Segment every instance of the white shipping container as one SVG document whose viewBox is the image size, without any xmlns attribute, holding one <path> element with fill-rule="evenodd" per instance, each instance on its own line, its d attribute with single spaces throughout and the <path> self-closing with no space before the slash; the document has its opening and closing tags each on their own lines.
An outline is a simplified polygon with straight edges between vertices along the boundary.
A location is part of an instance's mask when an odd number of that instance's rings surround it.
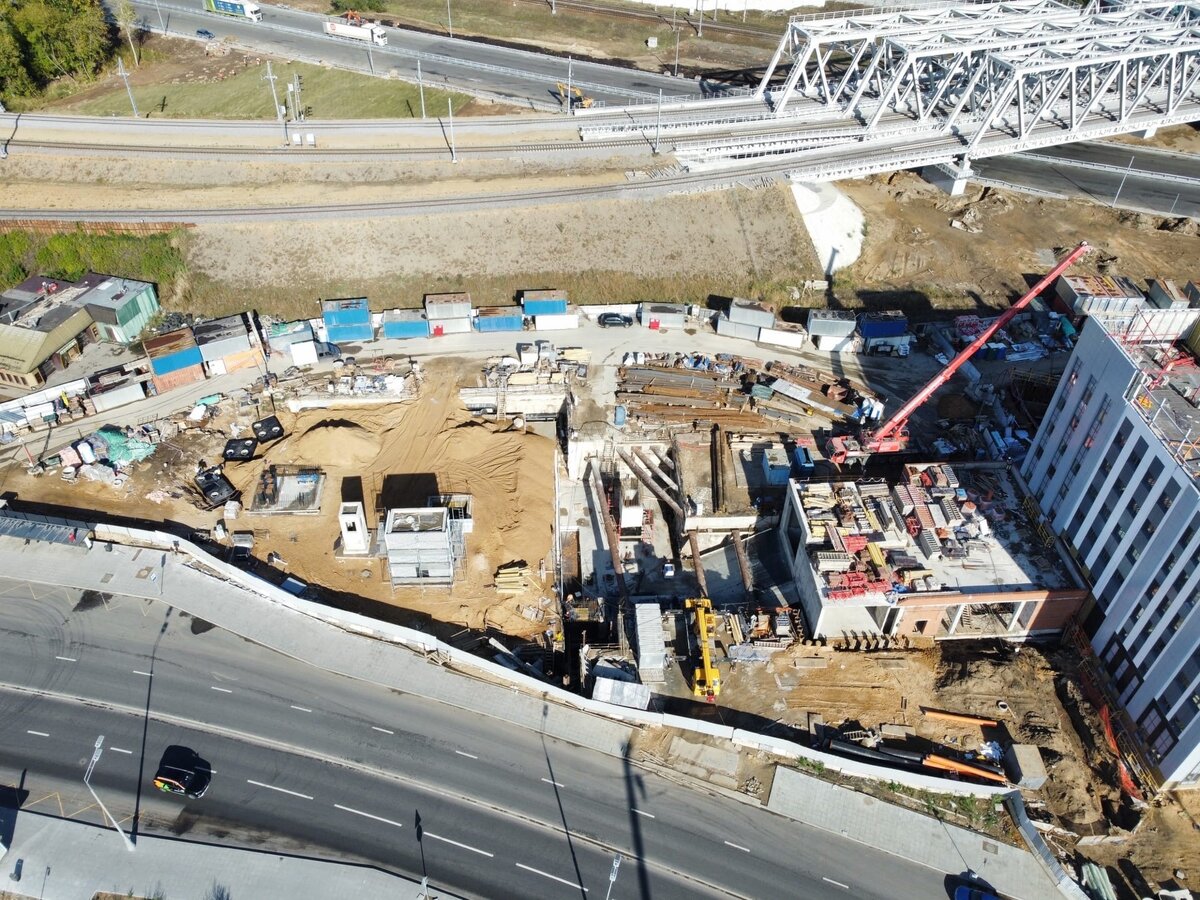
<svg viewBox="0 0 1200 900">
<path fill-rule="evenodd" d="M 429 332 L 431 336 L 438 336 L 452 334 L 470 333 L 472 329 L 472 322 L 470 318 L 457 318 L 435 319 L 431 317 L 429 321 Z"/>
<path fill-rule="evenodd" d="M 566 314 L 540 315 L 534 317 L 534 326 L 536 331 L 563 330 L 579 328 L 579 313 L 567 313 Z"/>
<path fill-rule="evenodd" d="M 103 412 L 134 402 L 144 399 L 146 395 L 144 385 L 140 382 L 131 382 L 98 394 L 93 394 L 92 399 L 96 412 Z"/>
<path fill-rule="evenodd" d="M 852 335 L 845 336 L 833 335 L 814 335 L 814 345 L 816 349 L 825 352 L 852 352 L 854 348 L 854 339 Z"/>
<path fill-rule="evenodd" d="M 797 349 L 801 349 L 807 344 L 808 336 L 806 332 L 797 330 L 789 330 L 762 328 L 760 332 L 759 342 Z"/>
<path fill-rule="evenodd" d="M 716 332 L 720 335 L 752 341 L 758 341 L 761 328 L 756 325 L 741 323 L 732 321 L 722 313 L 717 319 Z"/>
<path fill-rule="evenodd" d="M 470 300 L 456 301 L 442 301 L 426 300 L 425 305 L 425 311 L 429 320 L 440 319 L 456 319 L 470 317 L 473 311 Z"/>
<path fill-rule="evenodd" d="M 312 365 L 316 365 L 318 360 L 318 352 L 316 342 L 312 341 L 302 341 L 291 344 L 290 348 L 293 364 L 297 366 Z"/>
</svg>

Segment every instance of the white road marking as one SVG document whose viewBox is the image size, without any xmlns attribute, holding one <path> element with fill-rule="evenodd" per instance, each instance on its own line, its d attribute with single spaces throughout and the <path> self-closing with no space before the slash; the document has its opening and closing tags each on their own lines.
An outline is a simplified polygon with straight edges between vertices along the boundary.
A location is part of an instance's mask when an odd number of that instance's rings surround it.
<svg viewBox="0 0 1200 900">
<path fill-rule="evenodd" d="M 38 731 L 31 730 L 27 730 L 27 733 L 31 735 L 43 737 L 47 737 L 51 736 L 47 733 Z"/>
<path fill-rule="evenodd" d="M 77 659 L 63 656 L 57 656 L 54 658 L 61 661 L 72 662 L 77 662 Z"/>
<path fill-rule="evenodd" d="M 373 730 L 390 735 L 394 735 L 395 733 L 394 731 L 383 728 L 376 726 L 371 726 Z"/>
<path fill-rule="evenodd" d="M 295 710 L 310 713 L 314 710 L 301 706 L 295 705 L 291 705 L 291 708 Z"/>
<path fill-rule="evenodd" d="M 214 686 L 210 686 L 210 689 L 216 691 L 231 694 L 234 692 L 232 690 L 220 687 Z"/>
<path fill-rule="evenodd" d="M 478 760 L 480 758 L 473 754 L 469 753 L 459 750 L 455 750 L 456 754 L 472 759 Z"/>
<path fill-rule="evenodd" d="M 133 751 L 113 746 L 114 747 L 109 748 L 114 752 L 120 753 L 128 755 L 132 755 Z"/>
<path fill-rule="evenodd" d="M 849 890 L 849 886 L 840 882 L 831 879 L 823 876 L 822 880 L 833 885 L 844 889 Z"/>
<path fill-rule="evenodd" d="M 552 785 L 561 788 L 565 787 L 565 785 L 547 778 L 542 777 L 541 781 Z"/>
<path fill-rule="evenodd" d="M 253 780 L 247 778 L 247 783 L 267 789 L 287 794 L 308 800 L 314 800 L 312 796 L 267 784 Z"/>
<path fill-rule="evenodd" d="M 641 816 L 646 817 L 651 819 L 655 819 L 657 817 L 653 814 L 636 808 L 631 808 L 633 812 Z"/>
<path fill-rule="evenodd" d="M 463 843 L 458 842 L 432 833 L 427 831 L 422 831 L 423 837 L 427 837 L 485 856 L 490 858 L 494 858 L 494 854 Z"/>
<path fill-rule="evenodd" d="M 338 804 L 334 804 L 335 808 L 354 814 L 400 828 L 404 827 L 402 823 L 356 809 Z"/>
<path fill-rule="evenodd" d="M 750 854 L 749 848 L 727 841 L 723 841 L 726 845 Z"/>
<path fill-rule="evenodd" d="M 585 894 L 589 889 L 577 883 L 567 880 L 535 868 L 519 863 L 515 863 L 515 866 L 530 872 L 535 873 L 577 889 L 581 889 Z"/>
<path fill-rule="evenodd" d="M 133 674 L 149 677 L 152 677 L 152 673 L 138 670 L 133 670 Z"/>
</svg>

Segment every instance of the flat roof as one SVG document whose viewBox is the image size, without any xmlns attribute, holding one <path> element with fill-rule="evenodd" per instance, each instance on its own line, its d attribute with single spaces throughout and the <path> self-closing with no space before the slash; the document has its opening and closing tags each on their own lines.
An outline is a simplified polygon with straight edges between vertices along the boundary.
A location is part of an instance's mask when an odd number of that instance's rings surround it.
<svg viewBox="0 0 1200 900">
<path fill-rule="evenodd" d="M 125 299 L 141 292 L 153 284 L 130 278 L 88 272 L 78 284 L 88 287 L 87 294 L 82 299 L 83 303 L 115 309 L 120 307 Z"/>
<path fill-rule="evenodd" d="M 388 510 L 384 528 L 387 533 L 424 532 L 439 532 L 447 530 L 448 512 L 446 508 L 400 508 Z"/>
<path fill-rule="evenodd" d="M 1127 353 L 1140 370 L 1144 378 L 1143 387 L 1125 400 L 1152 428 L 1170 449 L 1177 460 L 1193 477 L 1200 477 L 1200 418 L 1200 409 L 1195 404 L 1200 402 L 1200 368 L 1186 349 L 1180 346 L 1161 347 L 1149 344 L 1138 344 L 1128 347 Z M 1122 343 L 1110 334 L 1110 338 L 1119 348 Z"/>
<path fill-rule="evenodd" d="M 340 299 L 322 300 L 321 307 L 323 312 L 333 312 L 345 310 L 361 310 L 368 309 L 368 298 L 349 298 L 347 299 Z"/>
<path fill-rule="evenodd" d="M 879 478 L 844 482 L 791 482 L 810 536 L 806 548 L 823 604 L 870 606 L 892 605 L 896 599 L 923 593 L 989 594 L 1036 589 L 1054 589 L 1067 586 L 1063 574 L 1050 557 L 1037 550 L 1041 544 L 1025 530 L 1016 498 L 1020 495 L 1002 470 L 935 464 L 905 465 L 905 479 L 890 484 Z"/>
<path fill-rule="evenodd" d="M 239 337 L 248 334 L 248 327 L 243 313 L 242 313 L 194 324 L 191 329 L 197 344 L 203 345 L 232 337 Z"/>
<path fill-rule="evenodd" d="M 403 321 L 421 321 L 426 320 L 426 315 L 422 310 L 416 309 L 391 309 L 383 312 L 382 319 L 383 323 Z"/>
</svg>

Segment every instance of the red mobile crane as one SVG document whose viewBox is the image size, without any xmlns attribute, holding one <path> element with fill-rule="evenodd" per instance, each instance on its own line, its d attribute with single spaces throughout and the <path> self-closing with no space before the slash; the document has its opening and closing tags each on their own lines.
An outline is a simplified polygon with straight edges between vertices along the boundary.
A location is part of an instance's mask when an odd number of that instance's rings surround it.
<svg viewBox="0 0 1200 900">
<path fill-rule="evenodd" d="M 826 447 L 826 456 L 832 462 L 839 465 L 851 461 L 862 461 L 874 453 L 889 453 L 902 451 L 907 445 L 908 438 L 907 423 L 911 415 L 997 332 L 1011 321 L 1033 298 L 1039 294 L 1066 270 L 1091 249 L 1087 242 L 1081 242 L 1075 249 L 956 356 L 884 424 L 873 430 L 863 429 L 858 436 L 839 436 L 830 438 Z"/>
</svg>

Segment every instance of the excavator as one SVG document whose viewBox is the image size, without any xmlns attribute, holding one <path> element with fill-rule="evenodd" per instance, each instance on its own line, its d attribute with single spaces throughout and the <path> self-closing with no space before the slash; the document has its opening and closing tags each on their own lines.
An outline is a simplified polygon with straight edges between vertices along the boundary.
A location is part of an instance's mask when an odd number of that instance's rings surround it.
<svg viewBox="0 0 1200 900">
<path fill-rule="evenodd" d="M 1092 248 L 1086 241 L 1081 243 L 957 355 L 883 425 L 873 429 L 864 426 L 856 435 L 831 436 L 826 445 L 826 458 L 835 464 L 862 463 L 873 454 L 902 452 L 907 446 L 909 437 L 907 423 L 912 414 L 927 401 L 936 390 L 943 385 L 981 348 L 1037 296 Z"/>
<path fill-rule="evenodd" d="M 585 96 L 580 88 L 572 86 L 568 91 L 567 85 L 560 83 L 556 83 L 559 99 L 565 102 L 569 94 L 570 100 L 570 107 L 573 109 L 577 107 L 584 108 L 590 108 L 594 102 L 593 98 Z"/>
</svg>

